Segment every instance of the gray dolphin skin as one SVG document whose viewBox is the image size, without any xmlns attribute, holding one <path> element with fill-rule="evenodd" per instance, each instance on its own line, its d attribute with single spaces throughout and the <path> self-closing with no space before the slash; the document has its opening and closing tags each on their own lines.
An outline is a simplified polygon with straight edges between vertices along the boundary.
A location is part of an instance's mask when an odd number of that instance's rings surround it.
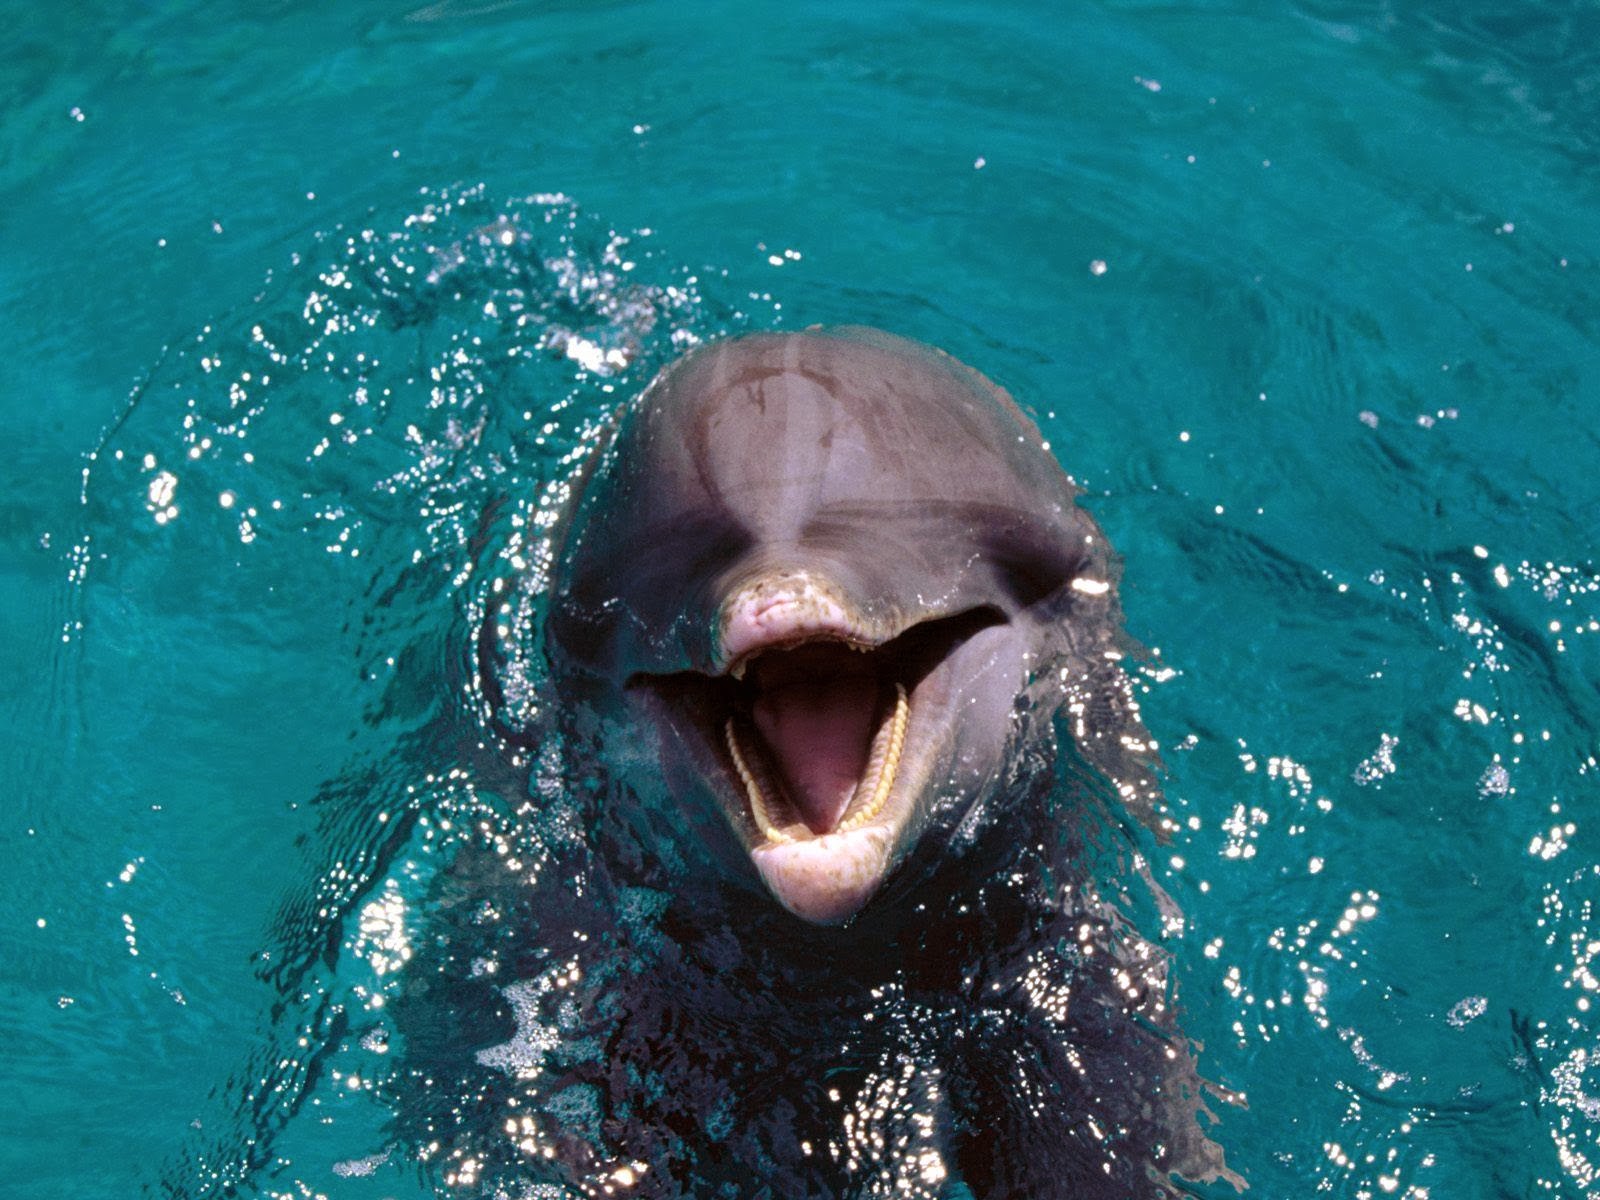
<svg viewBox="0 0 1600 1200">
<path fill-rule="evenodd" d="M 1064 709 L 1084 757 L 1106 769 L 1134 809 L 1148 796 L 1148 778 L 1127 767 L 1151 751 L 1117 660 L 1123 653 L 1113 554 L 1035 426 L 1003 390 L 945 353 L 874 329 L 836 328 L 741 336 L 696 349 L 667 368 L 625 408 L 582 483 L 547 624 L 552 670 L 614 703 L 681 804 L 716 803 L 740 849 L 773 896 L 797 916 L 822 925 L 850 920 L 931 829 L 952 832 L 1002 790 L 1021 727 Z M 1109 708 L 1122 719 L 1096 723 Z"/>
</svg>

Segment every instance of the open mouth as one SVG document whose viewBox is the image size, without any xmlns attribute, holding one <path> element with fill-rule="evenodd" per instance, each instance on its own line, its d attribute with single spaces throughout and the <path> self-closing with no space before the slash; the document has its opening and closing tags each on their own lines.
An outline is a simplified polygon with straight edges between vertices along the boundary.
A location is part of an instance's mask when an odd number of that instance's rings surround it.
<svg viewBox="0 0 1600 1200">
<path fill-rule="evenodd" d="M 720 675 L 693 672 L 635 676 L 629 684 L 649 691 L 670 713 L 704 774 L 723 780 L 717 791 L 736 809 L 728 814 L 752 852 L 814 841 L 837 845 L 841 835 L 898 828 L 910 808 L 912 786 L 905 776 L 919 736 L 917 716 L 930 675 L 972 634 L 1004 619 L 996 610 L 983 608 L 921 622 L 877 645 L 848 627 L 771 629 L 769 635 L 747 645 Z"/>
<path fill-rule="evenodd" d="M 907 686 L 875 660 L 876 652 L 829 640 L 761 653 L 745 668 L 742 701 L 724 722 L 723 733 L 730 766 L 743 788 L 750 818 L 768 843 L 777 844 L 860 829 L 882 815 L 903 757 L 910 707 Z"/>
</svg>

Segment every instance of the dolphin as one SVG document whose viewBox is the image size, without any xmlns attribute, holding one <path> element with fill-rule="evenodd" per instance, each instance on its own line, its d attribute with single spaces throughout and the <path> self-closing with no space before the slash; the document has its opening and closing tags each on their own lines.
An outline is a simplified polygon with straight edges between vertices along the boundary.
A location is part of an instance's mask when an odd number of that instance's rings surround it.
<svg viewBox="0 0 1600 1200">
<path fill-rule="evenodd" d="M 1140 724 L 1128 681 L 1117 664 L 1131 645 L 1121 631 L 1115 554 L 1035 425 L 1004 390 L 944 352 L 873 328 L 818 328 L 713 341 L 674 361 L 621 410 L 581 475 L 555 571 L 545 636 L 551 672 L 574 694 L 609 705 L 677 804 L 715 807 L 737 851 L 783 907 L 817 925 L 849 922 L 932 830 L 952 836 L 998 806 L 1022 739 L 1062 715 L 1083 757 L 1106 772 L 1133 810 L 1152 805 L 1154 745 Z"/>
</svg>

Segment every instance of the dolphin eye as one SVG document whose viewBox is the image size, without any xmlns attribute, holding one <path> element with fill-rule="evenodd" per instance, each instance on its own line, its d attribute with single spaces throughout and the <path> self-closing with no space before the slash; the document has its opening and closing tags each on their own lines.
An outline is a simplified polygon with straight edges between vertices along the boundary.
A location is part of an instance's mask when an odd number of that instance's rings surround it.
<svg viewBox="0 0 1600 1200">
<path fill-rule="evenodd" d="M 697 585 L 714 579 L 747 552 L 753 540 L 748 530 L 724 520 L 700 515 L 688 515 L 648 526 L 628 542 L 613 558 L 628 564 L 627 581 L 606 579 L 612 587 L 624 587 L 640 595 L 679 595 Z"/>
<path fill-rule="evenodd" d="M 997 581 L 1003 586 L 1009 599 L 1020 609 L 1030 608 L 1068 589 L 1073 581 L 1088 564 L 1088 555 L 1077 546 L 1063 540 L 1061 529 L 1032 527 L 1000 530 L 990 538 L 985 548 L 987 556 L 995 564 Z"/>
<path fill-rule="evenodd" d="M 709 585 L 730 568 L 749 551 L 754 542 L 753 534 L 743 527 L 713 518 L 694 518 L 668 526 L 651 529 L 637 548 L 637 552 L 668 570 L 676 577 L 693 581 L 701 585 Z"/>
<path fill-rule="evenodd" d="M 593 670 L 636 669 L 639 656 L 654 665 L 687 615 L 703 626 L 717 597 L 716 580 L 746 553 L 753 542 L 749 532 L 736 524 L 701 514 L 688 514 L 649 526 L 603 555 L 586 555 L 580 543 L 577 561 L 568 569 L 572 580 L 553 605 L 550 621 L 553 640 L 566 648 L 567 653 Z M 593 535 L 602 541 L 607 531 L 600 530 Z"/>
</svg>

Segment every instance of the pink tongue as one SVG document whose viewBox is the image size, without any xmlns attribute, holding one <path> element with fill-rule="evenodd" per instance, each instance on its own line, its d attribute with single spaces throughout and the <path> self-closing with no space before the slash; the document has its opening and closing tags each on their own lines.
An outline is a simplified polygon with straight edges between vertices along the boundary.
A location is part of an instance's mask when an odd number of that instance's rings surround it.
<svg viewBox="0 0 1600 1200">
<path fill-rule="evenodd" d="M 818 682 L 795 682 L 764 691 L 752 707 L 752 719 L 778 765 L 790 796 L 806 825 L 818 835 L 835 829 L 867 765 L 878 693 L 876 681 L 862 677 L 847 677 Z"/>
</svg>

